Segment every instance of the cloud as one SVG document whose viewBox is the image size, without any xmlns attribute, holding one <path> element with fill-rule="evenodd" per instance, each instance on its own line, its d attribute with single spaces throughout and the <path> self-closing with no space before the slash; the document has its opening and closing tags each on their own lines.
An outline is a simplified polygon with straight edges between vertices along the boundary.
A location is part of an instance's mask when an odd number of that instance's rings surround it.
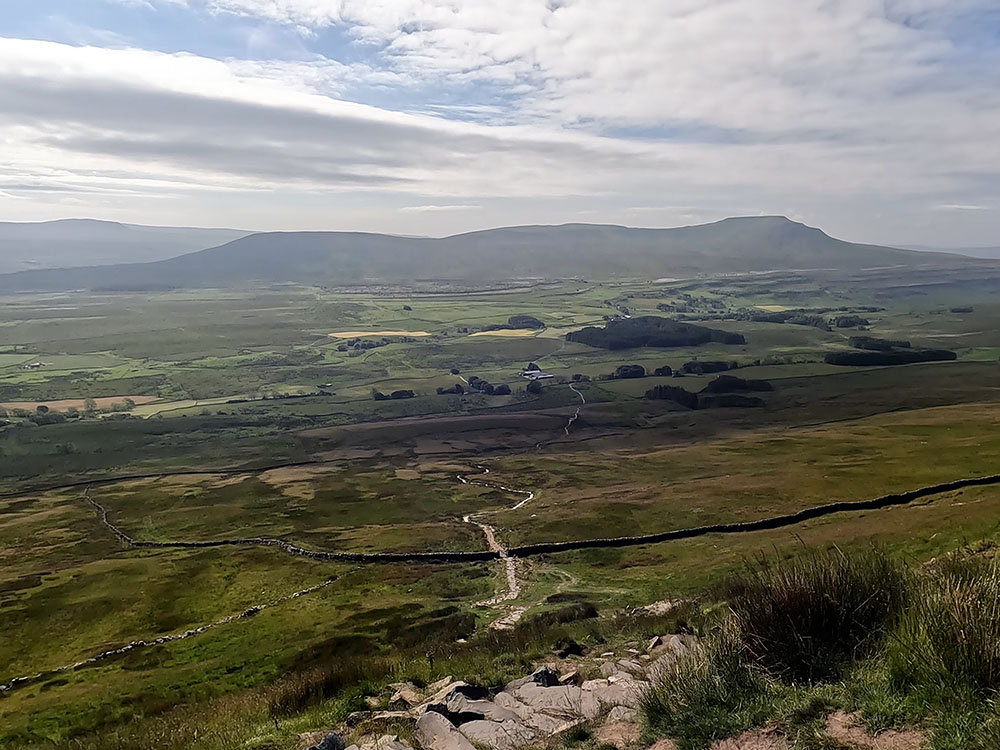
<svg viewBox="0 0 1000 750">
<path fill-rule="evenodd" d="M 617 0 L 214 0 L 148 0 L 149 5 L 184 5 L 204 23 L 232 24 L 233 16 L 254 21 L 250 48 L 257 57 L 285 58 L 286 39 L 295 38 L 294 59 L 213 60 L 206 57 L 10 40 L 0 43 L 0 119 L 6 158 L 0 161 L 0 190 L 34 181 L 48 189 L 79 192 L 119 189 L 162 195 L 247 192 L 279 195 L 366 195 L 394 217 L 436 217 L 443 223 L 467 217 L 492 223 L 503 200 L 549 200 L 575 215 L 617 205 L 618 216 L 684 212 L 710 216 L 738 211 L 798 212 L 820 225 L 825 215 L 851 227 L 859 214 L 894 217 L 899 226 L 915 226 L 914 216 L 929 212 L 941 226 L 1000 200 L 1000 91 L 995 84 L 1000 45 L 970 47 L 968 38 L 1000 24 L 995 0 L 650 0 L 624 6 Z M 482 212 L 443 207 L 481 205 Z"/>
<path fill-rule="evenodd" d="M 987 211 L 991 210 L 989 207 L 981 205 L 969 204 L 941 204 L 934 206 L 934 209 L 940 211 L 957 211 L 961 212 L 966 211 Z"/>
<path fill-rule="evenodd" d="M 475 211 L 482 210 L 483 206 L 474 204 L 429 204 L 425 205 L 405 206 L 399 210 L 406 212 L 439 212 L 462 211 Z"/>
</svg>

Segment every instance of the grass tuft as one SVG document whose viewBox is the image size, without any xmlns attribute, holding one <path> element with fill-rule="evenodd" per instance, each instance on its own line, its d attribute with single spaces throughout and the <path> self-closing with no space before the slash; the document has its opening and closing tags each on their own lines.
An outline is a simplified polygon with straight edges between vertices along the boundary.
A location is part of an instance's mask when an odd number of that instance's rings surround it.
<svg viewBox="0 0 1000 750">
<path fill-rule="evenodd" d="M 907 576 L 902 566 L 877 549 L 849 554 L 838 551 L 813 553 L 781 562 L 761 558 L 748 566 L 745 574 L 731 583 L 727 592 L 734 625 L 748 658 L 775 676 L 791 683 L 806 684 L 838 678 L 858 660 L 873 652 L 899 617 L 907 598 Z"/>
</svg>

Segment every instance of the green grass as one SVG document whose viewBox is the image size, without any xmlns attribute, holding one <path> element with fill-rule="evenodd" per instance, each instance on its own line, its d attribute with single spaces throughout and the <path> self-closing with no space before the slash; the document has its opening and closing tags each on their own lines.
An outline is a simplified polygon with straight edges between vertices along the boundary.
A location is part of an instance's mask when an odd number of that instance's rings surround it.
<svg viewBox="0 0 1000 750">
<path fill-rule="evenodd" d="M 511 495 L 457 485 L 454 474 L 485 462 L 498 481 L 539 491 L 536 500 L 518 512 L 493 516 L 506 543 L 650 532 L 723 520 L 746 520 L 837 499 L 863 498 L 962 476 L 994 472 L 1000 453 L 995 427 L 1000 390 L 1000 307 L 983 298 L 972 315 L 947 314 L 949 292 L 905 299 L 878 287 L 788 275 L 774 278 L 704 279 L 670 283 L 543 282 L 517 291 L 432 294 L 298 289 L 9 299 L 0 308 L 0 401 L 151 394 L 176 404 L 160 416 L 123 421 L 82 420 L 58 425 L 0 424 L 0 491 L 131 473 L 260 465 L 314 458 L 327 462 L 316 475 L 165 480 L 94 488 L 116 522 L 145 540 L 274 534 L 322 550 L 480 549 L 484 539 L 461 515 L 513 505 Z M 418 640 L 435 631 L 450 639 L 471 622 L 481 627 L 497 614 L 471 607 L 498 583 L 495 566 L 372 567 L 349 572 L 338 586 L 187 641 L 37 685 L 0 700 L 1 742 L 77 739 L 80 748 L 161 745 L 215 747 L 293 746 L 295 732 L 329 725 L 391 677 L 429 679 L 444 670 L 500 681 L 548 654 L 544 639 L 473 644 L 439 656 L 432 671 L 423 652 L 386 655 L 405 631 Z M 102 647 L 200 624 L 325 577 L 331 569 L 269 550 L 127 551 L 116 545 L 76 493 L 58 493 L 0 501 L 0 612 L 2 677 L 71 661 Z M 559 554 L 533 561 L 524 574 L 523 603 L 542 614 L 558 607 L 548 596 L 590 597 L 608 610 L 712 590 L 763 550 L 797 558 L 808 546 L 856 549 L 879 541 L 899 557 L 922 562 L 974 539 L 997 540 L 1000 491 L 981 487 L 909 507 L 817 520 L 791 530 L 705 538 L 649 547 Z M 887 369 L 844 369 L 821 364 L 823 352 L 843 344 L 845 334 L 798 326 L 708 320 L 707 324 L 743 332 L 747 346 L 610 352 L 563 342 L 558 331 L 600 322 L 616 303 L 645 314 L 684 292 L 702 299 L 699 315 L 761 303 L 796 307 L 883 304 L 890 309 L 872 315 L 872 334 L 959 349 L 960 362 Z M 734 359 L 749 366 L 739 374 L 775 381 L 766 409 L 684 412 L 637 398 L 660 379 L 592 382 L 585 387 L 588 405 L 568 439 L 561 428 L 578 398 L 564 386 L 547 385 L 540 398 L 528 398 L 516 373 L 532 359 L 559 376 L 606 374 L 625 363 L 676 366 L 696 357 Z M 928 714 L 894 686 L 911 672 L 866 660 L 869 679 L 843 677 L 842 686 L 775 688 L 777 677 L 765 676 L 762 697 L 732 713 L 744 725 L 764 713 L 805 738 L 825 705 L 863 706 L 882 725 Z M 330 330 L 426 329 L 432 336 L 359 353 L 339 352 Z M 458 330 L 502 322 L 517 311 L 537 315 L 552 327 L 530 338 L 471 338 Z M 512 397 L 437 397 L 434 389 L 457 382 L 450 368 L 515 387 Z M 372 657 L 373 673 L 329 677 L 331 662 L 357 650 Z M 225 404 L 235 394 L 312 392 L 322 382 L 335 396 Z M 986 709 L 956 714 L 953 746 L 993 720 Z M 274 724 L 267 707 L 272 687 L 306 696 Z M 602 621 L 592 633 L 584 624 L 570 629 L 580 637 L 624 638 L 614 623 Z M 374 402 L 371 389 L 415 389 L 412 401 Z M 16 368 L 27 359 L 53 364 L 31 374 Z M 691 377 L 671 382 L 696 391 L 710 379 Z M 197 724 L 208 727 L 197 742 L 189 732 Z M 417 479 L 397 478 L 396 469 L 416 471 Z"/>
<path fill-rule="evenodd" d="M 1000 568 L 974 551 L 906 571 L 879 551 L 862 552 L 814 554 L 794 560 L 759 562 L 731 584 L 723 618 L 699 648 L 679 659 L 645 698 L 643 708 L 652 733 L 677 740 L 681 750 L 702 750 L 716 740 L 754 727 L 777 726 L 785 732 L 794 747 L 834 747 L 823 738 L 822 719 L 836 709 L 858 712 L 871 732 L 905 726 L 923 726 L 934 750 L 992 747 L 998 735 L 994 702 L 1000 683 L 996 651 Z"/>
</svg>

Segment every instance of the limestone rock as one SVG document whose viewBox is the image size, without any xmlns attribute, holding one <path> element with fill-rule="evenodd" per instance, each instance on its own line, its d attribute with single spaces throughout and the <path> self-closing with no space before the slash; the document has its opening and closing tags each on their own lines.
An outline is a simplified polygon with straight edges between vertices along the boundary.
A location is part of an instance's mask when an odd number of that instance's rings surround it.
<svg viewBox="0 0 1000 750">
<path fill-rule="evenodd" d="M 411 683 L 405 683 L 400 685 L 392 696 L 389 701 L 389 705 L 402 704 L 410 707 L 418 705 L 423 701 L 423 697 L 416 687 Z"/>
<path fill-rule="evenodd" d="M 563 715 L 553 716 L 533 708 L 522 702 L 509 693 L 503 692 L 495 697 L 494 702 L 497 706 L 515 713 L 525 725 L 545 735 L 551 735 L 560 731 L 570 722 L 577 721 L 577 719 L 568 719 Z"/>
<path fill-rule="evenodd" d="M 620 706 L 614 706 L 611 710 L 605 720 L 605 723 L 636 723 L 638 720 L 638 713 L 636 709 Z"/>
<path fill-rule="evenodd" d="M 476 750 L 471 742 L 461 733 L 444 717 L 440 714 L 435 712 L 425 712 L 417 719 L 416 738 L 425 750 Z"/>
<path fill-rule="evenodd" d="M 650 684 L 646 682 L 629 678 L 613 682 L 606 680 L 589 680 L 580 687 L 585 695 L 590 694 L 601 706 L 620 706 L 637 709 L 641 702 L 641 697 Z"/>
<path fill-rule="evenodd" d="M 520 721 L 519 715 L 510 709 L 504 708 L 491 701 L 472 701 L 459 694 L 454 694 L 449 699 L 446 705 L 449 720 L 457 726 L 473 721 L 487 720 L 495 722 Z"/>
<path fill-rule="evenodd" d="M 465 723 L 458 729 L 465 737 L 478 745 L 484 745 L 495 750 L 513 750 L 527 744 L 536 738 L 536 733 L 527 727 L 517 719 L 500 722 L 485 720 L 479 720 Z"/>
<path fill-rule="evenodd" d="M 605 677 L 609 677 L 615 674 L 619 671 L 618 665 L 613 662 L 607 661 L 602 664 L 599 671 Z"/>
<path fill-rule="evenodd" d="M 579 687 L 571 685 L 548 687 L 542 687 L 532 682 L 512 691 L 513 696 L 522 702 L 535 709 L 568 721 L 580 718 L 594 719 L 600 711 L 600 702 L 596 695 Z"/>
</svg>

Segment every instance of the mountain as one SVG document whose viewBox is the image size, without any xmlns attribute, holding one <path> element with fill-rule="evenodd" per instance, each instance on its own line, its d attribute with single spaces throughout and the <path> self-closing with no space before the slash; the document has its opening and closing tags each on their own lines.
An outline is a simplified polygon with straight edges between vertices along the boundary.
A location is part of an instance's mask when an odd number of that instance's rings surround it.
<svg viewBox="0 0 1000 750">
<path fill-rule="evenodd" d="M 85 219 L 64 220 L 33 223 L 0 222 L 0 274 L 42 268 L 60 268 L 70 266 L 99 266 L 124 263 L 157 261 L 214 246 L 245 236 L 250 232 L 227 229 L 209 229 L 143 226 Z"/>
<path fill-rule="evenodd" d="M 906 248 L 921 251 L 929 251 L 941 253 L 948 253 L 964 255 L 975 258 L 990 259 L 1000 259 L 1000 246 L 982 247 L 942 248 L 929 246 L 917 245 L 906 245 Z"/>
<path fill-rule="evenodd" d="M 783 217 L 730 218 L 716 223 L 672 229 L 643 229 L 604 225 L 526 226 L 486 230 L 437 239 L 348 232 L 282 232 L 253 234 L 222 245 L 158 262 L 26 272 L 0 276 L 0 291 L 91 289 L 129 290 L 231 286 L 264 283 L 348 284 L 365 281 L 404 281 L 418 279 L 487 280 L 520 278 L 615 277 L 661 277 L 706 273 L 806 269 L 857 270 L 874 267 L 922 267 L 977 263 L 969 258 L 845 242 Z"/>
</svg>

